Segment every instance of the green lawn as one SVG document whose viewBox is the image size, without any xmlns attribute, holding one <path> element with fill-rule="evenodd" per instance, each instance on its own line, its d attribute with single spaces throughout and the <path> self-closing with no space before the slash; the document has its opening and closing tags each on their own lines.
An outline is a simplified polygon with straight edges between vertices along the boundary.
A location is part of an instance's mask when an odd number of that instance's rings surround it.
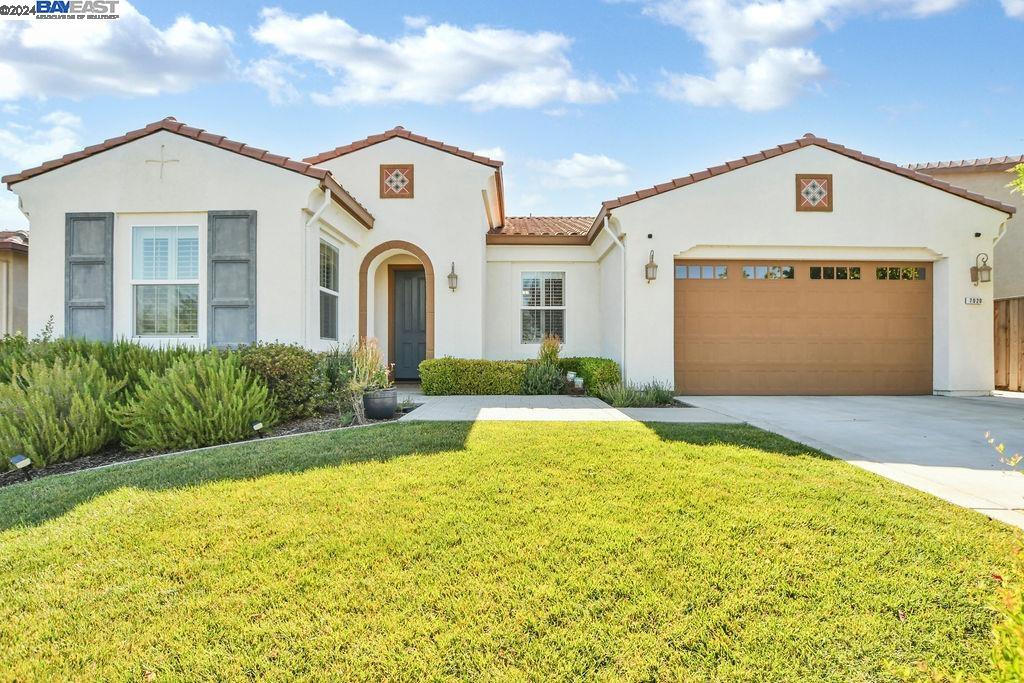
<svg viewBox="0 0 1024 683">
<path fill-rule="evenodd" d="M 985 668 L 996 601 L 991 573 L 1007 573 L 1014 537 L 1007 528 L 748 426 L 619 423 L 413 423 L 259 443 L 59 477 L 0 491 L 0 680 L 155 679 L 575 680 L 594 679 L 726 681 L 886 681 L 920 662 L 973 675 Z"/>
</svg>

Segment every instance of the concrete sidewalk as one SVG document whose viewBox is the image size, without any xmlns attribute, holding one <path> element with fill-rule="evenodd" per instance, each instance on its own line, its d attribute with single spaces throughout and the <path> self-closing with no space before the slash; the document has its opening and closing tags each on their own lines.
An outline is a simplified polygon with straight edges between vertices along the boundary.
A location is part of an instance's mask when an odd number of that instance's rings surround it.
<svg viewBox="0 0 1024 683">
<path fill-rule="evenodd" d="M 616 409 L 594 397 L 554 396 L 425 396 L 408 392 L 404 394 L 400 391 L 400 398 L 423 404 L 400 419 L 406 421 L 588 421 L 698 423 L 734 423 L 742 421 L 713 411 L 696 408 L 648 408 Z"/>
<path fill-rule="evenodd" d="M 725 414 L 805 444 L 880 475 L 1015 526 L 1024 529 L 1024 475 L 999 462 L 999 455 L 983 438 L 987 431 L 1006 446 L 1008 455 L 1024 451 L 1024 400 L 1008 397 L 957 398 L 936 396 L 881 397 L 680 397 L 685 403 Z"/>
</svg>

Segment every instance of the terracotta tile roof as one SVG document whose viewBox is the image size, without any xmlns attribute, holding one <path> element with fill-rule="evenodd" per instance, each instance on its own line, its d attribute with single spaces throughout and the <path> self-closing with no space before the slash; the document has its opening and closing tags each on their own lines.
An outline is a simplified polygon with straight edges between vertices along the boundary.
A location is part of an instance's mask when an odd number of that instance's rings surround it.
<svg viewBox="0 0 1024 683">
<path fill-rule="evenodd" d="M 528 216 L 524 217 L 507 217 L 505 225 L 501 228 L 494 231 L 506 234 L 527 235 L 586 235 L 593 223 L 594 217 L 560 217 L 538 216 Z"/>
<path fill-rule="evenodd" d="M 925 174 L 865 154 L 808 133 L 800 139 L 682 177 L 602 203 L 602 209 L 591 228 L 590 235 L 595 237 L 604 214 L 608 211 L 646 198 L 682 187 L 809 146 L 818 146 L 859 161 L 1009 214 L 1014 214 L 1014 207 L 942 181 Z"/>
<path fill-rule="evenodd" d="M 179 135 L 320 180 L 323 187 L 330 190 L 337 201 L 367 228 L 372 228 L 373 216 L 335 180 L 329 171 L 315 167 L 309 163 L 298 161 L 216 135 L 201 129 L 190 127 L 170 116 L 159 121 L 151 123 L 146 126 L 62 157 L 22 171 L 18 173 L 4 176 L 0 179 L 8 188 L 17 183 L 158 132 L 165 131 Z"/>
<path fill-rule="evenodd" d="M 527 216 L 525 217 L 506 217 L 505 224 L 488 232 L 486 238 L 487 244 L 543 244 L 584 245 L 589 243 L 588 232 L 595 221 L 593 217 L 571 217 Z"/>
<path fill-rule="evenodd" d="M 0 231 L 0 251 L 15 251 L 27 253 L 29 240 L 28 232 L 23 230 L 16 230 L 12 231 Z"/>
<path fill-rule="evenodd" d="M 311 164 L 317 164 L 395 138 L 405 139 L 479 163 L 496 168 L 500 168 L 504 162 L 497 160 L 493 160 L 466 150 L 410 132 L 401 126 L 397 126 L 389 130 L 313 156 L 308 157 L 304 160 Z"/>
<path fill-rule="evenodd" d="M 1019 164 L 1024 163 L 1024 155 L 995 157 L 984 158 L 908 164 L 906 168 L 912 170 L 926 173 L 963 170 L 1004 170 L 1012 168 Z"/>
</svg>

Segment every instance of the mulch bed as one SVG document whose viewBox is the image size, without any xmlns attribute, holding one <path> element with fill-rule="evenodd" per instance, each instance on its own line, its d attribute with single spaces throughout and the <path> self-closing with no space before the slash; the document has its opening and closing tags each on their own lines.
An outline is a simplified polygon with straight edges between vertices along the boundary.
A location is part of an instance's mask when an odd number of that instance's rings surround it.
<svg viewBox="0 0 1024 683">
<path fill-rule="evenodd" d="M 126 462 L 178 451 L 183 449 L 174 449 L 166 451 L 142 452 L 131 452 L 118 448 L 111 448 L 97 453 L 80 457 L 70 461 L 56 463 L 41 469 L 31 468 L 32 479 L 59 474 L 63 474 L 90 469 L 115 463 Z M 267 436 L 281 436 L 302 434 L 356 426 L 340 424 L 338 413 L 324 413 L 313 417 L 294 420 L 279 424 L 270 431 Z M 0 473 L 0 488 L 24 481 L 24 476 L 22 472 L 12 470 Z M 367 424 L 395 421 L 416 407 L 405 409 L 401 407 L 392 420 L 368 420 Z M 252 441 L 258 441 L 259 437 L 253 437 Z"/>
</svg>

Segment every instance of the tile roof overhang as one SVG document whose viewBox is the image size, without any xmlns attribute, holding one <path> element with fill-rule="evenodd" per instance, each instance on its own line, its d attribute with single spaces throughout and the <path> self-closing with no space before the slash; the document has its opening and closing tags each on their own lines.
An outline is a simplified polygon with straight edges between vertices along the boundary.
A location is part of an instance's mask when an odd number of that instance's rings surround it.
<svg viewBox="0 0 1024 683">
<path fill-rule="evenodd" d="M 602 203 L 602 207 L 590 230 L 591 242 L 596 235 L 605 216 L 612 210 L 647 198 L 683 187 L 810 146 L 817 146 L 878 168 L 1011 215 L 1015 212 L 1015 207 L 956 186 L 923 173 L 893 164 L 814 135 L 808 132 L 802 138 L 741 158 L 626 195 Z"/>
<path fill-rule="evenodd" d="M 507 217 L 504 224 L 487 233 L 487 244 L 526 244 L 581 245 L 589 244 L 588 232 L 593 222 L 593 217 L 525 216 L 527 217 Z"/>
<path fill-rule="evenodd" d="M 21 230 L 13 231 L 0 231 L 0 251 L 10 251 L 28 254 L 29 237 L 27 231 Z"/>
<path fill-rule="evenodd" d="M 368 137 L 304 159 L 307 163 L 316 164 L 332 159 L 396 138 L 409 140 L 447 153 L 497 169 L 503 165 L 502 161 L 491 159 L 443 142 L 431 139 L 415 134 L 401 126 L 397 126 L 387 131 Z"/>
<path fill-rule="evenodd" d="M 161 131 L 165 131 L 263 162 L 319 180 L 322 189 L 330 190 L 335 201 L 367 229 L 372 229 L 374 220 L 372 214 L 338 183 L 327 169 L 317 168 L 309 163 L 295 160 L 257 148 L 178 122 L 171 116 L 159 121 L 151 123 L 144 127 L 94 145 L 18 173 L 4 176 L 0 180 L 10 189 L 12 185 Z"/>
<path fill-rule="evenodd" d="M 1011 169 L 1020 164 L 1024 164 L 1024 155 L 1009 156 L 921 163 L 907 164 L 908 169 L 929 174 L 946 172 L 973 171 L 981 172 L 990 171 L 1002 171 Z"/>
</svg>

